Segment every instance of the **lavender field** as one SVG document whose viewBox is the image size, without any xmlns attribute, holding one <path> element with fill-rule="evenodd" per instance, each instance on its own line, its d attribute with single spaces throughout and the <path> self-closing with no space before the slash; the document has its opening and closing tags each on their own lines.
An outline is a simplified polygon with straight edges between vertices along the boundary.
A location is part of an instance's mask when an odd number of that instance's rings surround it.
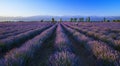
<svg viewBox="0 0 120 66">
<path fill-rule="evenodd" d="M 94 23 L 86 22 L 78 22 L 80 23 L 72 22 L 61 22 L 56 23 L 44 22 L 1 22 L 0 25 L 0 66 L 120 66 L 120 23 L 110 22 L 98 22 Z"/>
</svg>

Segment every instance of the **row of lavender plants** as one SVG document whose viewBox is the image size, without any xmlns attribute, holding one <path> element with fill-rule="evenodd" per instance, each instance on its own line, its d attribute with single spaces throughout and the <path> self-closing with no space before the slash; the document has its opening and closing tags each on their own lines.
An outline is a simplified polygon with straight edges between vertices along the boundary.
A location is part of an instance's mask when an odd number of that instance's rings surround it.
<svg viewBox="0 0 120 66">
<path fill-rule="evenodd" d="M 4 59 L 3 57 L 0 61 L 0 66 L 27 66 L 31 64 L 32 64 L 32 59 L 36 56 L 35 53 L 40 51 L 36 51 L 42 47 L 42 45 L 46 39 L 50 37 L 54 31 L 56 27 L 56 25 L 55 25 L 53 26 L 48 29 L 47 29 L 41 33 L 41 34 L 30 40 L 23 44 L 21 47 L 17 48 L 14 49 L 7 53 L 4 57 Z"/>
<path fill-rule="evenodd" d="M 10 33 L 2 34 L 0 35 L 0 39 L 3 39 L 9 37 L 9 36 L 14 36 L 24 32 L 23 33 L 30 30 L 36 29 L 37 27 L 36 26 L 27 26 L 27 27 L 14 27 L 14 28 L 10 28 L 14 30 L 14 32 L 10 32 Z M 16 30 L 16 29 L 19 29 L 19 30 Z M 8 30 L 5 30 L 5 31 L 8 31 Z M 10 29 L 9 29 L 10 30 Z"/>
<path fill-rule="evenodd" d="M 72 28 L 65 26 L 64 26 L 69 33 L 72 33 L 70 34 L 74 36 L 73 40 L 74 39 L 77 39 L 75 40 L 79 41 L 80 44 L 83 44 L 84 47 L 86 47 L 86 49 L 90 51 L 92 54 L 93 52 L 93 54 L 96 58 L 96 59 L 98 66 L 119 66 L 120 64 L 120 53 L 112 48 L 110 47 L 106 44 L 100 41 L 95 40 L 79 32 Z"/>
<path fill-rule="evenodd" d="M 118 49 L 116 50 L 120 51 L 120 39 L 116 40 L 111 38 L 112 37 L 108 37 L 107 35 L 100 34 L 102 33 L 97 33 L 91 30 L 86 30 L 82 28 L 79 27 L 81 26 L 72 26 L 68 25 L 69 27 L 73 27 L 72 28 L 77 30 L 81 32 L 82 33 L 86 34 L 86 35 L 94 38 L 98 40 L 100 40 L 107 43 L 109 46 L 114 47 L 114 49 Z M 87 28 L 88 28 L 88 27 L 87 26 Z M 116 36 L 115 35 L 115 37 L 116 37 Z"/>
<path fill-rule="evenodd" d="M 79 58 L 73 53 L 73 49 L 72 48 L 71 43 L 65 33 L 63 29 L 59 23 L 57 29 L 56 33 L 57 35 L 56 36 L 54 45 L 55 51 L 49 58 L 48 62 L 48 66 L 79 66 L 80 65 Z"/>
<path fill-rule="evenodd" d="M 12 25 L 9 27 L 0 28 L 0 32 L 1 30 L 0 35 L 0 39 L 7 38 L 9 36 L 15 35 L 28 31 L 33 29 L 42 27 L 43 26 L 51 25 L 53 24 L 45 23 L 36 23 L 34 24 L 30 23 L 26 24 L 22 23 L 24 24 L 15 23 L 15 25 Z M 12 23 L 7 23 L 10 24 Z M 14 24 L 14 23 L 13 22 L 13 24 Z"/>
<path fill-rule="evenodd" d="M 120 23 L 78 23 L 78 25 L 76 25 L 82 29 L 86 30 L 87 31 L 95 32 L 100 34 L 105 35 L 110 38 L 117 40 L 119 40 L 120 38 L 120 26 L 119 28 Z M 71 23 L 71 25 L 75 25 L 75 23 Z"/>
<path fill-rule="evenodd" d="M 40 28 L 39 28 L 25 32 L 26 33 L 22 33 L 15 36 L 11 36 L 7 38 L 0 40 L 0 50 L 1 54 L 8 51 L 9 50 L 13 48 L 18 46 L 18 47 L 22 45 L 22 44 L 30 39 L 31 39 L 38 35 L 43 31 L 47 29 L 53 25 L 49 25 L 47 26 L 45 25 L 43 26 Z"/>
</svg>

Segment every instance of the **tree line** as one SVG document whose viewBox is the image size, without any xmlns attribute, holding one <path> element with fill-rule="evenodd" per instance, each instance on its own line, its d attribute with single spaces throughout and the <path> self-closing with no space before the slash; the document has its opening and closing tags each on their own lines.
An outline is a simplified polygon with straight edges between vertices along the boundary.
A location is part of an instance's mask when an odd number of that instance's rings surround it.
<svg viewBox="0 0 120 66">
<path fill-rule="evenodd" d="M 70 18 L 70 21 L 68 22 L 95 22 L 90 20 L 92 19 L 89 17 L 85 18 L 81 17 L 83 18 Z M 99 22 L 120 22 L 120 20 L 110 20 L 104 17 L 103 19 L 104 20 Z M 59 21 L 56 21 L 55 18 L 52 18 L 50 22 L 66 22 L 62 20 L 62 18 L 59 19 Z M 41 21 L 42 22 L 44 22 L 43 18 Z M 97 22 L 97 21 L 96 20 L 96 22 Z"/>
</svg>

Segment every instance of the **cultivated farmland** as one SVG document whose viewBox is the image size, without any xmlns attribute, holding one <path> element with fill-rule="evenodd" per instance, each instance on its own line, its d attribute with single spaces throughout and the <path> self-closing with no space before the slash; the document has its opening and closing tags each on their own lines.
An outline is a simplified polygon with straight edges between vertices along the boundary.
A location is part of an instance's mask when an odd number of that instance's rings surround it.
<svg viewBox="0 0 120 66">
<path fill-rule="evenodd" d="M 1 22 L 0 25 L 0 66 L 120 66 L 120 23 L 110 22 L 98 22 L 94 23 L 86 22 L 81 22 L 77 23 L 73 22 L 61 22 L 56 23 L 44 22 Z"/>
</svg>

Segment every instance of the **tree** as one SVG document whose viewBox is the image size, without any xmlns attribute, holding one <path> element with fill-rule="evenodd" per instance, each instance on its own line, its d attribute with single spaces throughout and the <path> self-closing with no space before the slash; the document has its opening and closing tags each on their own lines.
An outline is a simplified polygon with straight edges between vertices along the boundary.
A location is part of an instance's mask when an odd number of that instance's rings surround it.
<svg viewBox="0 0 120 66">
<path fill-rule="evenodd" d="M 110 22 L 110 20 L 107 20 L 107 22 Z"/>
<path fill-rule="evenodd" d="M 62 22 L 62 18 L 60 18 L 60 22 Z"/>
<path fill-rule="evenodd" d="M 104 22 L 106 22 L 106 18 L 104 16 Z"/>
<path fill-rule="evenodd" d="M 40 21 L 43 22 L 43 19 Z"/>
<path fill-rule="evenodd" d="M 81 21 L 84 22 L 84 18 L 81 18 Z"/>
<path fill-rule="evenodd" d="M 77 22 L 77 18 L 74 18 L 74 22 Z"/>
<path fill-rule="evenodd" d="M 84 22 L 84 18 L 79 18 L 80 23 L 81 22 Z"/>
<path fill-rule="evenodd" d="M 86 18 L 86 21 L 89 22 L 90 22 L 90 17 Z"/>
<path fill-rule="evenodd" d="M 52 20 L 53 24 L 55 21 L 53 17 Z"/>
<path fill-rule="evenodd" d="M 88 17 L 88 22 L 90 22 L 90 17 Z"/>
<path fill-rule="evenodd" d="M 113 22 L 116 22 L 116 20 L 113 20 Z"/>
<path fill-rule="evenodd" d="M 120 22 L 120 20 L 117 20 L 117 22 Z"/>
<path fill-rule="evenodd" d="M 70 18 L 70 22 L 73 22 L 73 18 Z"/>
</svg>

